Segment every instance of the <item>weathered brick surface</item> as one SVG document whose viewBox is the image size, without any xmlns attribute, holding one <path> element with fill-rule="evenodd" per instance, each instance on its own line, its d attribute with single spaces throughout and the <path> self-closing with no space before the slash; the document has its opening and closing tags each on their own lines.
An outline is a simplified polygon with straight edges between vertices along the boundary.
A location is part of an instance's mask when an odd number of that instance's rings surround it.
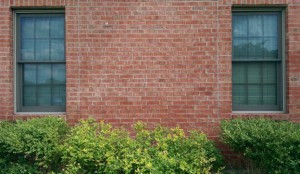
<svg viewBox="0 0 300 174">
<path fill-rule="evenodd" d="M 151 125 L 158 123 L 169 126 L 174 126 L 178 125 L 186 129 L 202 129 L 212 137 L 217 137 L 220 120 L 236 117 L 231 108 L 231 10 L 233 5 L 276 6 L 286 6 L 286 64 L 287 106 L 288 112 L 284 114 L 266 114 L 277 119 L 288 119 L 300 122 L 300 0 L 134 0 L 0 0 L 0 119 L 11 119 L 28 117 L 32 115 L 14 114 L 14 99 L 13 78 L 14 74 L 12 9 L 25 7 L 64 7 L 66 15 L 66 54 L 67 76 L 67 111 L 64 116 L 71 124 L 89 116 L 118 125 L 128 126 L 137 121 L 147 122 Z M 255 116 L 250 114 L 243 114 L 247 116 Z"/>
</svg>

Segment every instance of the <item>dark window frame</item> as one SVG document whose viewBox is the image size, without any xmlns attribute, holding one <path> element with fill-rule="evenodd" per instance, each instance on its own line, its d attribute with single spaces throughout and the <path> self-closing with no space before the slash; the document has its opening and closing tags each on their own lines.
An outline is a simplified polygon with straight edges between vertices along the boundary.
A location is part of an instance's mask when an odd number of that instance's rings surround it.
<svg viewBox="0 0 300 174">
<path fill-rule="evenodd" d="M 32 63 L 35 64 L 65 64 L 66 66 L 66 45 L 65 47 L 66 41 L 66 33 L 64 32 L 65 33 L 64 38 L 64 60 L 62 61 L 33 61 L 21 60 L 21 55 L 20 57 L 21 49 L 20 45 L 21 40 L 20 35 L 21 30 L 20 19 L 21 16 L 57 16 L 62 16 L 64 19 L 64 24 L 65 22 L 65 15 L 64 10 L 60 9 L 58 10 L 18 10 L 14 11 L 14 16 L 15 24 L 14 31 L 15 35 L 14 37 L 15 49 L 14 53 L 15 55 L 15 111 L 16 113 L 20 112 L 20 113 L 24 112 L 41 113 L 50 113 L 48 112 L 58 113 L 65 112 L 66 110 L 66 105 L 62 106 L 24 106 L 23 101 L 23 86 L 22 88 L 23 82 L 23 65 Z M 65 32 L 65 28 L 64 26 L 64 30 Z"/>
<path fill-rule="evenodd" d="M 232 67 L 234 63 L 243 62 L 278 62 L 277 65 L 277 105 L 238 105 L 234 104 L 233 99 L 233 90 L 232 93 L 232 108 L 233 112 L 286 112 L 286 101 L 285 97 L 286 97 L 285 93 L 286 89 L 285 80 L 285 7 L 270 8 L 260 7 L 257 8 L 253 7 L 233 7 L 232 10 Z M 233 17 L 238 14 L 241 15 L 246 15 L 269 14 L 276 14 L 278 17 L 278 59 L 243 59 L 245 60 L 238 59 L 234 59 L 234 47 L 233 22 Z M 233 87 L 233 80 L 232 85 Z M 233 73 L 232 76 L 233 78 Z"/>
</svg>

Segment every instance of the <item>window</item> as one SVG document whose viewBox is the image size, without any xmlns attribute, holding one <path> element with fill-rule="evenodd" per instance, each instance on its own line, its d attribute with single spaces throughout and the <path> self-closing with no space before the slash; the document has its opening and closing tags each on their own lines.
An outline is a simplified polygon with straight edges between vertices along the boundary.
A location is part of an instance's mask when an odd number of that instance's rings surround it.
<svg viewBox="0 0 300 174">
<path fill-rule="evenodd" d="M 66 95 L 66 78 L 65 55 L 65 30 L 64 13 L 42 13 L 40 12 L 32 13 L 26 12 L 16 12 L 16 83 L 16 96 L 17 112 L 61 112 L 65 111 Z"/>
<path fill-rule="evenodd" d="M 283 24 L 282 11 L 275 10 L 261 11 L 242 10 L 238 9 L 233 11 L 233 15 L 232 36 L 233 40 L 232 63 L 232 91 L 233 111 L 283 111 L 284 101 L 284 70 L 283 41 L 282 37 Z"/>
</svg>

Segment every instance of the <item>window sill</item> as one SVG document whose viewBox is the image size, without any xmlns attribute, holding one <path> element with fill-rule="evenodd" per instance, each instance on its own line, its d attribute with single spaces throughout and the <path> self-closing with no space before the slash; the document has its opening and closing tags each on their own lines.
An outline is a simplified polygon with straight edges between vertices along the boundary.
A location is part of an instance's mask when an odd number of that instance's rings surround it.
<svg viewBox="0 0 300 174">
<path fill-rule="evenodd" d="M 286 114 L 286 112 L 282 111 L 232 111 L 232 114 Z"/>
<path fill-rule="evenodd" d="M 66 112 L 15 112 L 16 115 L 37 115 L 42 116 L 57 115 L 66 115 Z"/>
</svg>

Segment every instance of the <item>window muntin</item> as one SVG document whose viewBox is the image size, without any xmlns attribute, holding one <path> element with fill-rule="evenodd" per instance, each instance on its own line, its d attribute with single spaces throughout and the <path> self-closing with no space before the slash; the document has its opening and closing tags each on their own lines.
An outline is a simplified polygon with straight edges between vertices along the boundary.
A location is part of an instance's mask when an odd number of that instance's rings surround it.
<svg viewBox="0 0 300 174">
<path fill-rule="evenodd" d="M 17 111 L 24 112 L 60 112 L 65 111 L 66 97 L 66 89 L 65 44 L 65 29 L 64 14 L 28 13 L 17 13 L 17 22 L 16 39 L 17 47 L 16 51 L 17 67 Z"/>
<path fill-rule="evenodd" d="M 281 44 L 281 12 L 233 12 L 233 23 L 232 27 L 233 47 L 233 53 L 232 57 L 233 62 L 232 67 L 232 91 L 233 111 L 283 111 L 283 105 L 282 98 L 283 92 L 282 67 Z"/>
</svg>

